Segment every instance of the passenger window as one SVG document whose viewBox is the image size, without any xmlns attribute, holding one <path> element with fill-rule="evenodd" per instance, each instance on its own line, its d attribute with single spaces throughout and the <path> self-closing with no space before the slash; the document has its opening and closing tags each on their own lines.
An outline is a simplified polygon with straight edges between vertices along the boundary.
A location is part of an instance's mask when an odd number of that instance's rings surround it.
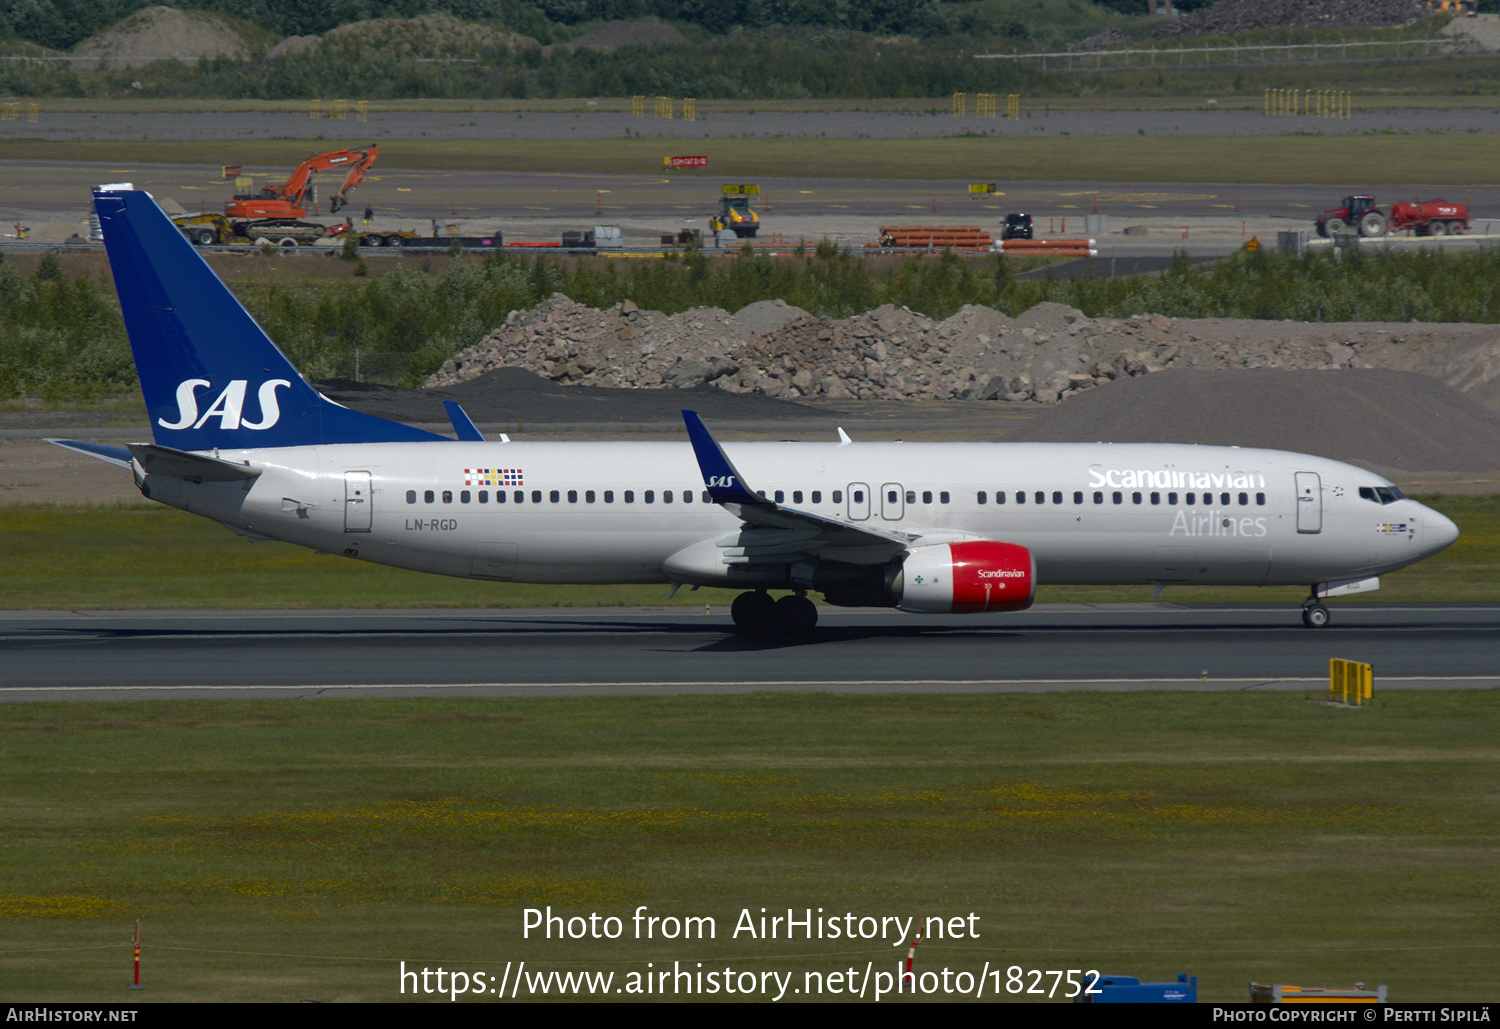
<svg viewBox="0 0 1500 1029">
<path fill-rule="evenodd" d="M 843 502 L 842 490 L 834 490 L 831 495 L 832 503 L 839 504 Z"/>
<path fill-rule="evenodd" d="M 1150 503 L 1153 505 L 1159 505 L 1161 501 L 1161 494 L 1158 492 L 1152 492 L 1150 495 Z"/>
<path fill-rule="evenodd" d="M 1006 503 L 1006 493 L 1003 491 L 996 491 L 995 496 L 996 503 L 1002 505 Z"/>
<path fill-rule="evenodd" d="M 471 503 L 471 494 L 469 490 L 465 490 L 460 492 L 460 503 Z"/>
<path fill-rule="evenodd" d="M 1184 501 L 1186 506 L 1194 506 L 1196 494 L 1192 492 L 1185 493 Z"/>
<path fill-rule="evenodd" d="M 852 493 L 852 498 L 854 503 L 861 504 L 865 502 L 865 494 L 863 490 L 854 490 Z"/>
<path fill-rule="evenodd" d="M 1123 500 L 1123 494 L 1119 491 L 1114 491 L 1112 494 L 1112 500 L 1113 504 L 1118 505 L 1122 504 Z"/>
<path fill-rule="evenodd" d="M 1142 493 L 1138 491 L 1132 493 L 1132 503 L 1138 505 L 1142 503 Z"/>
<path fill-rule="evenodd" d="M 704 503 L 712 503 L 712 497 L 708 490 L 704 490 L 701 494 L 701 501 Z"/>
<path fill-rule="evenodd" d="M 1176 492 L 1170 492 L 1167 494 L 1168 504 L 1174 506 L 1178 504 L 1179 497 Z"/>
<path fill-rule="evenodd" d="M 1015 500 L 1017 504 L 1026 504 L 1026 493 L 1023 491 L 1016 491 L 1015 496 Z"/>
<path fill-rule="evenodd" d="M 764 499 L 766 498 L 766 494 L 764 490 L 757 490 L 757 494 L 760 498 Z"/>
<path fill-rule="evenodd" d="M 941 491 L 939 494 L 939 502 L 942 504 L 946 504 L 950 503 L 950 496 L 948 491 Z"/>
<path fill-rule="evenodd" d="M 489 501 L 489 491 L 485 490 L 478 491 L 478 501 L 482 504 L 487 504 Z M 501 492 L 497 491 L 497 497 L 503 498 L 504 494 Z"/>
<path fill-rule="evenodd" d="M 1084 495 L 1082 491 L 1075 491 L 1073 495 L 1073 503 L 1076 505 L 1082 505 L 1084 502 Z"/>
<path fill-rule="evenodd" d="M 1103 504 L 1104 500 L 1104 496 L 1102 491 L 1096 491 L 1093 495 L 1093 502 L 1096 504 Z"/>
<path fill-rule="evenodd" d="M 799 490 L 793 492 L 792 496 L 794 504 L 802 504 L 803 500 L 803 492 Z"/>
<path fill-rule="evenodd" d="M 892 490 L 887 492 L 887 502 L 893 504 L 897 502 L 898 495 L 897 491 Z"/>
<path fill-rule="evenodd" d="M 985 505 L 987 495 L 985 491 L 979 491 L 976 496 L 977 502 L 980 505 Z"/>
<path fill-rule="evenodd" d="M 434 491 L 429 490 L 424 492 L 424 503 L 431 504 L 435 502 L 435 495 Z"/>
<path fill-rule="evenodd" d="M 1238 504 L 1241 506 L 1247 506 L 1249 502 L 1248 493 L 1242 492 L 1238 494 Z"/>
<path fill-rule="evenodd" d="M 1264 492 L 1256 492 L 1256 504 L 1259 506 L 1264 506 L 1266 502 Z"/>
<path fill-rule="evenodd" d="M 683 490 L 682 499 L 684 503 L 693 503 L 693 492 L 690 490 Z"/>
<path fill-rule="evenodd" d="M 623 502 L 628 504 L 635 502 L 635 495 L 633 490 L 626 490 L 623 495 Z"/>
<path fill-rule="evenodd" d="M 531 502 L 540 504 L 543 500 L 543 495 L 541 490 L 533 490 L 531 494 Z"/>
<path fill-rule="evenodd" d="M 518 490 L 513 492 L 513 501 L 518 504 L 523 503 L 525 498 L 525 494 L 524 491 Z"/>
<path fill-rule="evenodd" d="M 654 491 L 650 490 L 645 490 L 643 496 L 644 502 L 648 504 L 654 503 L 655 497 Z"/>
<path fill-rule="evenodd" d="M 821 491 L 814 490 L 811 494 L 811 502 L 814 504 L 818 504 L 822 503 Z"/>
<path fill-rule="evenodd" d="M 774 501 L 779 504 L 784 502 L 785 498 L 785 494 L 783 490 L 779 490 L 774 491 Z"/>
<path fill-rule="evenodd" d="M 596 502 L 596 493 L 592 490 L 585 491 L 585 502 L 591 504 Z"/>
<path fill-rule="evenodd" d="M 603 491 L 603 499 L 606 504 L 614 503 L 614 491 L 610 490 Z"/>
<path fill-rule="evenodd" d="M 408 490 L 406 493 L 406 502 L 409 504 L 415 504 L 417 499 L 417 495 L 415 490 Z"/>
<path fill-rule="evenodd" d="M 1044 504 L 1046 500 L 1044 491 L 1036 491 L 1034 500 L 1038 504 Z"/>
<path fill-rule="evenodd" d="M 670 490 L 662 490 L 662 503 L 669 504 L 673 502 L 673 492 Z"/>
<path fill-rule="evenodd" d="M 922 502 L 925 504 L 931 504 L 933 501 L 933 496 L 932 491 L 923 491 L 922 498 Z M 912 492 L 908 492 L 908 504 L 914 501 L 914 495 Z"/>
<path fill-rule="evenodd" d="M 578 490 L 569 490 L 567 492 L 568 502 L 574 504 L 578 502 Z"/>
<path fill-rule="evenodd" d="M 442 492 L 442 502 L 445 504 L 451 504 L 453 500 L 453 495 L 451 490 L 446 490 Z"/>
<path fill-rule="evenodd" d="M 1060 491 L 1054 491 L 1052 495 L 1052 502 L 1056 505 L 1061 505 L 1063 502 L 1063 493 Z"/>
<path fill-rule="evenodd" d="M 549 498 L 550 502 L 555 504 L 560 502 L 561 498 L 560 495 L 560 491 L 554 490 L 549 492 Z"/>
</svg>

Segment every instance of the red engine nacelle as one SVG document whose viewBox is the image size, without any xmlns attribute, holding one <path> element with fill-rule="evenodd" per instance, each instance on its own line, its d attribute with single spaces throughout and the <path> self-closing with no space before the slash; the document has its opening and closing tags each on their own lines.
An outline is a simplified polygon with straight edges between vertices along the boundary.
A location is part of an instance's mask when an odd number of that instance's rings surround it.
<svg viewBox="0 0 1500 1029">
<path fill-rule="evenodd" d="M 974 613 L 986 611 L 1018 611 L 1029 607 L 1034 599 L 1036 580 L 1034 559 L 1029 550 L 1021 545 L 995 541 L 972 541 L 921 547 L 909 552 L 903 561 L 901 571 L 892 587 L 899 609 L 915 612 L 944 613 Z"/>
</svg>

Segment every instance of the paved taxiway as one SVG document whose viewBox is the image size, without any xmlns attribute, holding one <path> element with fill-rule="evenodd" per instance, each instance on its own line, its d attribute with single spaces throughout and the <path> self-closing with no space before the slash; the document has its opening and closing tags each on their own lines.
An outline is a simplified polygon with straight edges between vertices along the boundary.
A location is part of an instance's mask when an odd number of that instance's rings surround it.
<svg viewBox="0 0 1500 1029">
<path fill-rule="evenodd" d="M 1161 689 L 1182 691 L 1323 690 L 1330 656 L 1367 661 L 1375 667 L 1376 689 L 1500 689 L 1500 607 L 1489 605 L 1347 605 L 1335 607 L 1335 628 L 1304 630 L 1294 607 L 1141 605 L 1045 605 L 1017 615 L 982 617 L 911 616 L 889 611 L 824 609 L 819 629 L 803 638 L 748 639 L 734 634 L 723 608 L 492 611 L 16 612 L 0 615 L 0 700 L 436 695 L 481 696 L 830 690 L 845 692 L 1015 692 Z"/>
</svg>

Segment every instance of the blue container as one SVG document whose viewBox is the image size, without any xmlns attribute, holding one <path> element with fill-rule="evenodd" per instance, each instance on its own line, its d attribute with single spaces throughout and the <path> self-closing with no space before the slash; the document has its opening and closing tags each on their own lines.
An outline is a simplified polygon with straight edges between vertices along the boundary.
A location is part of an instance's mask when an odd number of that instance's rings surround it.
<svg viewBox="0 0 1500 1029">
<path fill-rule="evenodd" d="M 1080 995 L 1076 1002 L 1083 1003 L 1197 1003 L 1197 977 L 1179 974 L 1175 983 L 1143 983 L 1131 976 L 1109 975 L 1101 977 L 1093 987 L 1099 993 Z"/>
</svg>

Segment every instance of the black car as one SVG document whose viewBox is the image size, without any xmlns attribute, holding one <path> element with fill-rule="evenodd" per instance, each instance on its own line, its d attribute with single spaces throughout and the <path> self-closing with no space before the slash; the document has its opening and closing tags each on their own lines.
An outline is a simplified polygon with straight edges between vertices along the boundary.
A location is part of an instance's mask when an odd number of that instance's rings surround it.
<svg viewBox="0 0 1500 1029">
<path fill-rule="evenodd" d="M 1030 215 L 1022 213 L 1010 213 L 1006 215 L 1004 228 L 1002 232 L 1002 240 L 1019 239 L 1029 240 L 1033 238 L 1033 221 Z"/>
</svg>

